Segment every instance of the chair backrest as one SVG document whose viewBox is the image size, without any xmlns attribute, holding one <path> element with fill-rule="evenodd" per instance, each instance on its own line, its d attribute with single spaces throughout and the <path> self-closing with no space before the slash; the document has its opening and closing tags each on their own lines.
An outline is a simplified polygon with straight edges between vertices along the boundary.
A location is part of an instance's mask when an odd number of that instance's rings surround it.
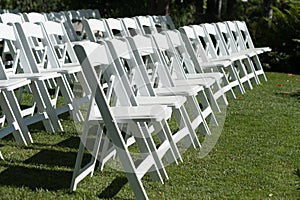
<svg viewBox="0 0 300 200">
<path fill-rule="evenodd" d="M 68 35 L 70 40 L 72 41 L 76 41 L 80 40 L 80 38 L 77 34 L 70 19 L 66 17 L 66 13 L 64 12 L 51 12 L 47 14 L 46 14 L 48 21 L 54 21 L 56 22 L 63 23 Z"/>
<path fill-rule="evenodd" d="M 127 77 L 119 73 L 115 64 L 118 63 L 118 58 L 113 58 L 110 52 L 115 50 L 109 48 L 106 43 L 102 42 L 100 44 L 87 42 L 82 44 L 82 46 L 86 47 L 85 50 L 86 54 L 88 55 L 89 61 L 93 66 L 93 73 L 85 73 L 89 84 L 91 84 L 91 89 L 95 89 L 97 84 L 104 88 L 107 88 L 105 95 L 107 102 L 110 102 L 109 105 L 112 105 L 112 103 L 118 103 L 118 106 L 128 106 L 137 105 L 134 94 L 128 86 Z M 91 82 L 92 79 L 95 82 Z M 116 99 L 110 99 L 114 97 Z M 79 57 L 80 60 L 80 54 Z M 92 91 L 95 92 L 95 90 Z"/>
<path fill-rule="evenodd" d="M 109 30 L 111 35 L 114 37 L 121 37 L 126 36 L 126 34 L 122 25 L 122 23 L 121 19 L 109 18 L 107 19 L 105 19 L 105 20 L 107 24 L 108 30 Z"/>
<path fill-rule="evenodd" d="M 238 50 L 239 42 L 235 40 L 235 39 L 225 22 L 217 22 L 219 23 L 215 23 L 215 25 L 219 32 L 220 37 L 221 37 L 225 44 L 226 48 L 227 49 L 229 53 L 233 53 L 238 52 Z"/>
<path fill-rule="evenodd" d="M 23 15 L 11 13 L 4 13 L 0 15 L 0 21 L 5 24 L 12 23 L 23 23 L 24 21 L 23 17 L 21 16 Z"/>
<path fill-rule="evenodd" d="M 203 45 L 200 40 L 200 37 L 198 37 L 198 34 L 202 35 L 203 30 L 200 26 L 199 31 L 194 29 L 193 26 L 184 26 L 179 28 L 179 30 L 182 34 L 183 35 L 181 35 L 184 42 L 189 55 L 195 55 L 197 59 L 200 64 L 203 62 L 208 62 L 209 58 L 207 55 L 208 53 L 205 49 Z M 198 69 L 197 69 L 200 73 L 202 71 Z"/>
<path fill-rule="evenodd" d="M 80 64 L 75 53 L 73 49 L 73 45 L 71 43 L 69 39 L 66 31 L 62 23 L 55 22 L 51 21 L 48 21 L 41 24 L 43 28 L 45 38 L 47 34 L 47 36 L 50 42 L 51 46 L 47 47 L 50 48 L 55 52 L 55 55 L 58 61 L 59 61 L 60 67 L 63 67 L 67 65 L 71 65 L 75 66 L 75 65 L 79 66 Z"/>
<path fill-rule="evenodd" d="M 46 16 L 47 15 L 43 13 L 31 12 L 29 13 L 23 13 L 23 17 L 26 22 L 30 22 L 34 23 L 39 22 L 44 22 L 48 20 Z"/>
<path fill-rule="evenodd" d="M 9 53 L 13 58 L 9 64 L 13 66 L 6 67 L 5 64 L 6 61 L 4 60 L 5 58 L 0 57 L 0 80 L 7 80 L 8 78 L 7 72 L 8 73 L 12 71 L 13 71 L 13 74 L 16 70 L 18 60 L 20 51 L 18 51 L 14 48 L 13 44 L 16 40 L 15 33 L 14 35 L 14 30 L 12 26 L 1 23 L 0 24 L 0 40 L 1 40 L 5 41 L 4 45 L 6 45 L 10 44 Z"/>
<path fill-rule="evenodd" d="M 84 16 L 80 15 L 79 11 L 71 10 L 69 11 L 64 11 L 64 13 L 66 17 L 66 22 L 64 22 L 65 27 L 68 33 L 69 37 L 71 41 L 81 41 L 83 38 L 84 33 L 82 25 L 82 21 L 84 18 Z"/>
<path fill-rule="evenodd" d="M 84 16 L 84 18 L 89 19 L 101 19 L 100 13 L 98 9 L 80 9 L 82 10 L 78 10 L 80 16 Z"/>
<path fill-rule="evenodd" d="M 172 19 L 171 16 L 167 15 L 163 15 L 165 16 L 161 16 L 162 20 L 165 24 L 167 27 L 167 28 L 172 30 L 176 29 L 176 28 Z"/>
<path fill-rule="evenodd" d="M 201 45 L 205 52 L 205 53 L 209 59 L 214 59 L 218 58 L 218 54 L 214 45 L 215 45 L 210 36 L 210 34 L 206 32 L 204 26 L 196 25 L 192 25 L 192 27 L 197 38 L 197 48 L 198 48 L 196 52 L 200 50 L 197 55 L 200 53 L 201 54 L 202 54 Z"/>
<path fill-rule="evenodd" d="M 178 43 L 174 45 L 169 39 L 169 36 L 174 37 L 175 37 L 175 43 L 176 41 L 177 34 L 173 34 L 174 32 L 171 33 L 171 31 L 170 31 L 170 35 L 168 35 L 164 32 L 166 34 L 156 33 L 151 35 L 152 39 L 153 38 L 159 52 L 161 52 L 162 58 L 168 69 L 171 75 L 175 79 L 186 79 L 185 73 L 183 64 L 182 66 L 181 63 L 181 58 L 179 54 L 179 53 L 181 46 L 181 42 L 179 45 Z"/>
<path fill-rule="evenodd" d="M 134 36 L 138 34 L 142 34 L 142 31 L 137 22 L 134 18 L 123 18 L 122 21 L 123 27 L 125 31 L 127 37 L 128 36 Z"/>
<path fill-rule="evenodd" d="M 233 21 L 226 21 L 227 28 L 228 30 L 231 34 L 237 47 L 237 49 L 238 51 L 247 49 L 248 48 L 253 48 L 253 44 L 251 38 L 247 29 L 246 24 L 240 21 L 237 23 L 236 23 Z"/>
<path fill-rule="evenodd" d="M 64 12 L 51 12 L 46 14 L 47 20 L 48 21 L 62 22 L 66 22 L 67 20 L 65 15 Z"/>
<path fill-rule="evenodd" d="M 157 16 L 153 15 L 155 16 L 151 16 L 155 26 L 158 32 L 160 32 L 164 30 L 174 30 L 175 28 L 175 26 L 170 16 Z"/>
<path fill-rule="evenodd" d="M 44 34 L 41 26 L 33 23 L 25 22 L 21 24 L 17 23 L 14 25 L 16 29 L 17 35 L 17 39 L 16 46 L 21 49 L 22 52 L 26 55 L 27 59 L 26 59 L 30 67 L 24 68 L 24 72 L 37 73 L 44 69 L 53 68 L 59 68 L 60 66 L 53 52 L 52 48 L 48 48 L 52 45 L 51 44 L 48 38 Z"/>
<path fill-rule="evenodd" d="M 135 35 L 137 36 L 127 38 L 131 48 L 135 50 L 134 53 L 134 59 L 136 60 L 137 66 L 142 66 L 138 68 L 140 68 L 140 72 L 144 79 L 147 84 L 153 83 L 152 87 L 162 87 L 160 86 L 169 87 L 173 87 L 174 83 L 170 72 L 168 71 L 166 62 L 162 57 L 156 46 L 154 41 L 152 37 L 141 35 Z M 156 82 L 150 81 L 157 76 Z"/>
<path fill-rule="evenodd" d="M 75 10 L 70 10 L 68 11 L 64 11 L 65 14 L 68 19 L 69 20 L 73 23 L 74 22 L 80 22 L 84 19 L 84 15 L 83 15 L 79 12 Z"/>
<path fill-rule="evenodd" d="M 138 52 L 133 50 L 126 40 L 121 38 L 119 39 L 113 39 L 106 41 L 109 48 L 119 74 L 125 82 L 123 85 L 127 88 L 127 92 L 128 90 L 131 95 L 133 90 L 135 94 L 143 96 L 156 96 L 151 85 L 147 72 L 145 70 L 143 62 L 138 62 L 141 60 L 136 60 L 135 56 L 137 56 Z M 134 99 L 132 103 L 137 104 Z"/>
<path fill-rule="evenodd" d="M 169 29 L 167 27 L 167 26 L 162 19 L 161 16 L 154 15 L 152 16 L 148 16 L 151 17 L 154 25 L 157 31 L 157 32 L 161 32 L 161 31 Z"/>
<path fill-rule="evenodd" d="M 242 38 L 243 40 L 243 44 L 244 44 L 246 48 L 255 48 L 251 36 L 249 32 L 245 21 L 234 21 L 235 24 L 240 33 L 241 40 Z"/>
<path fill-rule="evenodd" d="M 136 16 L 135 18 L 142 31 L 143 34 L 149 34 L 156 33 L 157 31 L 157 30 L 153 22 L 151 17 L 147 16 Z"/>
<path fill-rule="evenodd" d="M 207 59 L 205 56 L 204 59 L 202 54 L 200 58 L 197 58 L 197 57 L 188 37 L 183 33 L 176 30 L 168 30 L 163 32 L 163 33 L 167 35 L 170 42 L 170 46 L 174 47 L 175 54 L 176 54 L 180 63 L 179 65 L 181 70 L 185 69 L 184 70 L 185 73 L 202 73 L 203 71 L 202 67 L 201 66 L 201 62 L 198 61 L 200 60 Z M 187 27 L 187 28 L 192 30 L 192 28 L 191 27 Z"/>
<path fill-rule="evenodd" d="M 108 39 L 113 37 L 108 29 L 107 25 L 105 20 L 101 19 L 85 19 L 81 22 L 83 23 L 83 28 L 86 33 L 86 36 L 90 41 L 95 42 L 102 40 Z"/>
<path fill-rule="evenodd" d="M 200 26 L 204 27 L 205 32 L 206 36 L 205 36 L 204 40 L 207 41 L 209 40 L 208 38 L 210 38 L 210 41 L 212 41 L 212 42 L 214 49 L 218 56 L 227 56 L 229 53 L 226 47 L 225 48 L 225 44 L 219 33 L 217 29 L 214 25 L 214 24 L 209 23 L 205 23 Z"/>
</svg>

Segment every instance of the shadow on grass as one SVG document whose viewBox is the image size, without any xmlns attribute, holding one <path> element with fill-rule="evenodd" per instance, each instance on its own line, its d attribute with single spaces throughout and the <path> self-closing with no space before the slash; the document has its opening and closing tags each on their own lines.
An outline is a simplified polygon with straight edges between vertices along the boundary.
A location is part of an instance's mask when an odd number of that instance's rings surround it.
<svg viewBox="0 0 300 200">
<path fill-rule="evenodd" d="M 298 169 L 294 171 L 294 173 L 298 178 L 299 179 L 297 184 L 298 188 L 296 189 L 300 190 L 300 169 Z"/>
<path fill-rule="evenodd" d="M 52 190 L 57 191 L 55 190 L 65 189 L 69 188 L 72 176 L 72 172 L 63 171 L 59 170 L 49 170 L 43 169 L 31 168 L 20 166 L 12 166 L 0 173 L 0 185 L 12 186 L 19 187 L 27 187 L 33 190 L 40 188 L 47 190 Z"/>
<path fill-rule="evenodd" d="M 104 189 L 98 197 L 102 199 L 110 199 L 114 197 L 122 188 L 128 181 L 126 177 L 116 177 L 107 188 Z"/>
<path fill-rule="evenodd" d="M 70 168 L 74 167 L 76 157 L 76 153 L 74 152 L 65 152 L 53 150 L 41 150 L 41 151 L 23 162 L 23 163 L 33 165 L 33 166 L 38 165 L 57 166 L 70 167 Z"/>
<path fill-rule="evenodd" d="M 17 187 L 27 187 L 33 190 L 39 188 L 47 190 L 55 190 L 68 189 L 70 186 L 72 175 L 77 153 L 78 152 L 67 152 L 47 149 L 43 149 L 31 157 L 23 161 L 22 165 L 26 163 L 26 166 L 19 166 L 22 164 L 12 163 L 7 163 L 3 165 L 8 168 L 0 173 L 0 185 L 12 186 Z M 73 144 L 76 139 L 75 138 L 70 138 L 61 142 L 55 145 L 62 145 L 69 146 L 66 144 Z M 85 164 L 89 162 L 91 158 L 91 154 L 86 154 L 82 163 Z M 62 167 L 72 169 L 67 171 L 65 169 L 58 169 Z M 78 139 L 76 142 L 78 147 Z"/>
<path fill-rule="evenodd" d="M 73 136 L 69 138 L 65 140 L 64 140 L 61 142 L 56 144 L 55 146 L 66 147 L 76 149 L 78 149 L 79 144 L 80 140 L 81 139 L 77 136 L 75 136 L 77 137 Z"/>
<path fill-rule="evenodd" d="M 300 100 L 300 91 L 296 91 L 298 92 L 282 92 L 276 93 L 274 94 L 280 96 L 285 97 L 290 97 L 295 98 L 299 100 Z"/>
</svg>

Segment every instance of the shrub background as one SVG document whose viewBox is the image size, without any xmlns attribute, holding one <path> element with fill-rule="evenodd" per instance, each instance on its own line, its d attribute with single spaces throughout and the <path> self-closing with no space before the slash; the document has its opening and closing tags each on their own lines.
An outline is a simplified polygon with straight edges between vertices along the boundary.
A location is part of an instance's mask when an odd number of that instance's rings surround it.
<svg viewBox="0 0 300 200">
<path fill-rule="evenodd" d="M 218 0 L 214 1 L 206 0 L 88 0 L 75 2 L 70 0 L 2 0 L 0 3 L 1 9 L 17 9 L 21 12 L 32 12 L 30 11 L 45 12 L 71 10 L 90 8 L 100 10 L 101 16 L 106 18 L 111 17 L 130 17 L 138 15 L 157 15 L 170 14 L 177 27 L 184 25 L 229 20 L 242 20 L 246 21 L 253 39 L 256 46 L 268 46 L 272 48 L 272 52 L 262 58 L 265 70 L 293 73 L 300 73 L 299 61 L 300 51 L 300 0 L 249 0 L 246 2 L 239 0 Z"/>
</svg>

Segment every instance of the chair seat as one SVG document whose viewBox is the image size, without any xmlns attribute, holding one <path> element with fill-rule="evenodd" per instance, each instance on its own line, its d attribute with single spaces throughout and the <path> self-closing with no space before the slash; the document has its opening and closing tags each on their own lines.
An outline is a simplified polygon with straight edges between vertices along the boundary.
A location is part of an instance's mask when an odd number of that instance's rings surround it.
<svg viewBox="0 0 300 200">
<path fill-rule="evenodd" d="M 11 79 L 23 79 L 25 78 L 31 80 L 46 80 L 54 78 L 60 77 L 61 75 L 55 72 L 43 72 L 41 73 L 26 73 L 14 74 L 9 77 Z"/>
<path fill-rule="evenodd" d="M 185 103 L 186 99 L 185 97 L 181 96 L 150 96 L 152 97 L 146 96 L 138 96 L 137 99 L 138 103 L 143 106 L 150 105 L 165 105 L 169 107 L 179 108 Z"/>
<path fill-rule="evenodd" d="M 251 57 L 255 54 L 261 54 L 265 52 L 263 49 L 257 48 L 250 48 L 252 49 L 248 49 L 241 51 L 243 52 Z"/>
<path fill-rule="evenodd" d="M 207 78 L 212 78 L 216 80 L 217 80 L 217 81 L 222 79 L 224 75 L 222 73 L 216 72 L 209 73 L 211 72 L 209 72 L 205 73 L 207 72 L 203 73 L 189 74 L 186 74 L 186 76 L 188 79 L 192 79 Z"/>
<path fill-rule="evenodd" d="M 232 53 L 232 54 L 219 57 L 220 59 L 224 60 L 228 60 L 232 61 L 241 60 L 248 58 L 248 56 L 243 53 Z"/>
<path fill-rule="evenodd" d="M 70 66 L 70 67 L 54 68 L 48 69 L 44 69 L 46 70 L 41 73 L 48 72 L 55 72 L 63 74 L 73 74 L 79 72 L 81 72 L 82 68 L 81 70 L 81 66 Z"/>
<path fill-rule="evenodd" d="M 194 96 L 198 94 L 198 92 L 203 90 L 205 89 L 201 86 L 197 85 L 192 85 L 194 86 L 180 86 L 172 87 L 156 88 L 154 89 L 156 94 L 160 96 L 173 96 L 177 95 L 182 96 Z"/>
<path fill-rule="evenodd" d="M 174 80 L 175 85 L 178 86 L 183 86 L 200 85 L 206 87 L 206 88 L 211 86 L 215 83 L 215 79 L 211 78 L 200 78 L 198 79 L 194 79 L 178 80 L 179 79 Z"/>
<path fill-rule="evenodd" d="M 9 79 L 7 80 L 0 80 L 0 89 L 3 90 L 14 90 L 14 89 L 22 87 L 26 85 L 30 84 L 30 80 L 24 79 Z"/>
<path fill-rule="evenodd" d="M 204 62 L 200 63 L 201 67 L 205 68 L 220 67 L 226 67 L 232 64 L 232 62 L 230 60 L 226 59 L 213 59 L 208 62 Z"/>
<path fill-rule="evenodd" d="M 158 105 L 150 106 L 129 106 L 111 107 L 110 109 L 115 118 L 115 120 L 119 123 L 126 123 L 134 121 L 139 122 L 162 121 L 160 120 L 167 119 L 171 114 L 172 110 L 166 106 Z M 98 109 L 92 109 L 91 114 L 89 120 L 95 121 L 103 121 L 101 114 Z"/>
</svg>

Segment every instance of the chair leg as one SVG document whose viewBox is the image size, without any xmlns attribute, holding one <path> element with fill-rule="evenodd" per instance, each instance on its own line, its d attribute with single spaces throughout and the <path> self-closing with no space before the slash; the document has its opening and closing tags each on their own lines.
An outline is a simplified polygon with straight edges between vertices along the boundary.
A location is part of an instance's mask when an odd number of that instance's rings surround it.
<svg viewBox="0 0 300 200">
<path fill-rule="evenodd" d="M 253 89 L 253 87 L 249 78 L 247 74 L 248 74 L 246 69 L 245 68 L 244 64 L 239 60 L 234 63 L 238 66 L 237 67 L 239 73 L 238 74 L 240 75 L 239 78 L 240 79 L 242 84 L 245 83 L 246 83 L 247 87 L 251 90 Z"/>
<path fill-rule="evenodd" d="M 46 112 L 48 116 L 48 119 L 43 120 L 43 123 L 45 127 L 46 131 L 52 132 L 59 131 L 63 130 L 63 128 L 56 113 L 51 101 L 51 98 L 47 90 L 45 83 L 42 81 L 34 81 L 30 86 L 33 93 L 33 95 L 37 104 L 37 107 L 39 112 Z"/>
<path fill-rule="evenodd" d="M 265 74 L 261 63 L 259 59 L 258 55 L 256 55 L 252 57 L 254 64 L 256 68 L 256 71 L 260 72 L 257 74 L 260 75 L 261 75 L 263 80 L 266 81 L 267 81 L 267 78 Z"/>
<path fill-rule="evenodd" d="M 243 84 L 240 79 L 238 73 L 237 69 L 231 64 L 229 68 L 228 67 L 230 77 L 234 83 L 236 81 L 238 82 L 237 89 L 238 90 L 240 94 L 245 94 L 246 91 L 243 85 Z"/>
<path fill-rule="evenodd" d="M 71 118 L 72 117 L 74 121 L 83 121 L 83 117 L 79 109 L 75 109 L 79 107 L 79 106 L 73 104 L 76 104 L 74 95 L 71 88 L 66 79 L 65 76 L 62 76 L 56 79 L 58 85 L 59 85 L 62 95 L 64 99 L 68 105 L 72 105 L 72 109 L 70 110 L 71 114 Z"/>
<path fill-rule="evenodd" d="M 212 90 L 209 88 L 205 88 L 205 93 L 207 98 L 208 96 L 208 99 L 207 99 L 209 103 L 211 106 L 212 110 L 216 111 L 217 112 L 221 112 L 221 111 L 217 102 L 215 98 L 214 97 Z"/>
<path fill-rule="evenodd" d="M 248 70 L 248 74 L 251 74 L 251 80 L 253 75 L 254 81 L 254 83 L 258 85 L 259 83 L 260 85 L 259 77 L 258 79 L 258 74 L 257 74 L 254 66 L 253 63 L 249 57 L 245 60 L 245 65 Z"/>
<path fill-rule="evenodd" d="M 188 103 L 189 109 L 191 112 L 194 118 L 192 122 L 193 127 L 195 128 L 195 127 L 199 128 L 200 133 L 204 134 L 211 135 L 211 132 L 204 117 L 197 100 L 194 96 L 190 96 L 186 98 Z"/>
<path fill-rule="evenodd" d="M 21 113 L 21 109 L 14 94 L 14 91 L 2 90 L 0 93 L 0 100 L 1 106 L 8 122 L 9 123 L 14 125 L 15 132 L 14 130 L 13 134 L 15 139 L 19 144 L 26 145 L 33 142 L 33 141 L 27 126 L 26 126 L 22 116 Z"/>
<path fill-rule="evenodd" d="M 80 137 L 80 142 L 78 151 L 75 164 L 71 183 L 70 190 L 71 191 L 75 191 L 79 182 L 90 173 L 91 177 L 93 173 L 95 168 L 96 163 L 96 159 L 98 156 L 100 146 L 100 142 L 102 137 L 103 131 L 102 133 L 103 128 L 101 125 L 99 126 L 94 144 L 91 161 L 83 168 L 81 168 L 83 158 L 87 140 L 89 125 L 91 124 L 87 123 L 86 123 L 83 129 L 83 133 Z M 98 130 L 101 129 L 101 131 Z"/>
<path fill-rule="evenodd" d="M 174 109 L 173 112 L 174 112 L 174 116 L 176 120 L 180 130 L 178 131 L 179 133 L 181 129 L 187 128 L 187 134 L 184 134 L 182 135 L 185 136 L 187 135 L 188 140 L 186 142 L 186 147 L 189 148 L 192 144 L 193 148 L 200 147 L 201 145 L 196 134 L 195 130 L 192 126 L 191 121 L 189 117 L 185 108 L 183 106 L 178 109 Z M 180 139 L 182 138 L 181 136 Z"/>
<path fill-rule="evenodd" d="M 153 158 L 157 166 L 158 170 L 159 171 L 153 170 L 149 172 L 149 173 L 152 179 L 153 180 L 157 181 L 161 181 L 163 184 L 163 179 L 168 179 L 168 176 L 164 166 L 162 162 L 162 160 L 160 156 L 164 156 L 163 155 L 159 155 L 158 150 L 153 140 L 152 136 L 149 132 L 148 127 L 146 123 L 140 122 L 142 123 L 135 124 L 137 123 L 130 123 L 130 130 L 134 130 L 135 136 L 134 137 L 141 153 L 141 154 L 145 160 L 149 153 Z M 173 159 L 175 159 L 175 156 L 173 156 Z M 135 135 L 137 134 L 139 134 L 140 135 Z M 172 151 L 171 147 L 170 150 Z"/>
</svg>

